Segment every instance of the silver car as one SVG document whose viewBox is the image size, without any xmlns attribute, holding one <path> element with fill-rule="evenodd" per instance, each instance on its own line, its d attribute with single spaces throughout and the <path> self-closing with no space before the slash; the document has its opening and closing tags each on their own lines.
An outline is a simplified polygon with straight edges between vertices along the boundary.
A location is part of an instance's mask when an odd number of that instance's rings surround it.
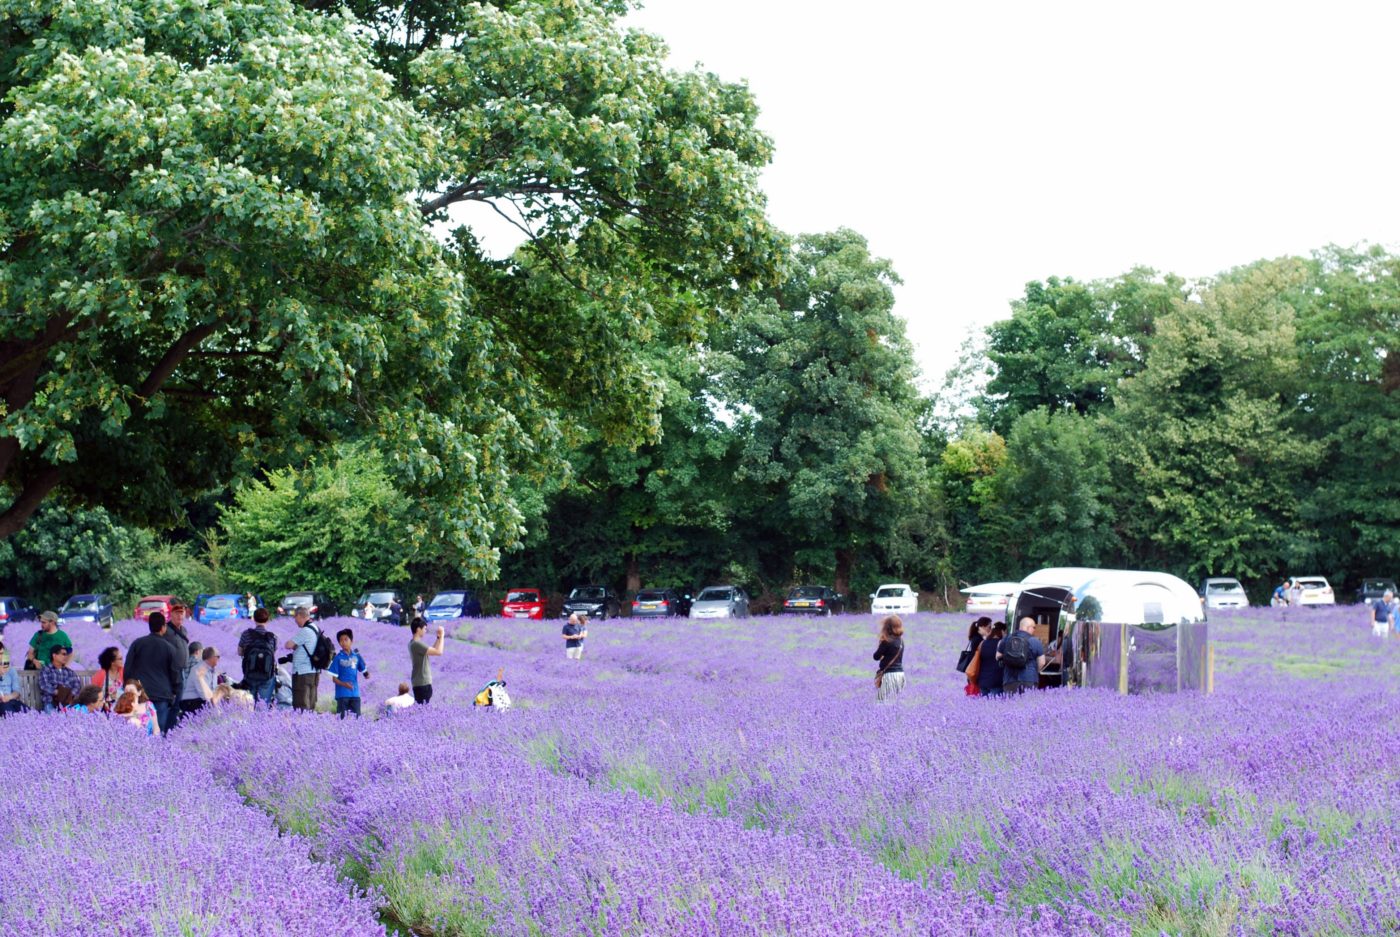
<svg viewBox="0 0 1400 937">
<path fill-rule="evenodd" d="M 689 616 L 694 619 L 749 618 L 749 599 L 743 590 L 737 586 L 722 585 L 707 587 L 702 590 L 693 602 Z"/>
<path fill-rule="evenodd" d="M 1229 577 L 1212 577 L 1204 580 L 1199 591 L 1206 609 L 1231 608 L 1248 608 L 1250 604 L 1244 588 L 1237 579 Z"/>
</svg>

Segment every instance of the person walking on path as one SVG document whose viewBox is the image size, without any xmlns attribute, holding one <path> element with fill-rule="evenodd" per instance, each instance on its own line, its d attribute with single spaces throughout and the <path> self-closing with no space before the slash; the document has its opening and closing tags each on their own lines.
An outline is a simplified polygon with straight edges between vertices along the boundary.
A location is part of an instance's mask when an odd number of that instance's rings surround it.
<svg viewBox="0 0 1400 937">
<path fill-rule="evenodd" d="M 58 627 L 58 614 L 51 610 L 45 610 L 39 615 L 40 629 L 31 637 L 26 658 L 26 669 L 37 670 L 51 662 L 51 655 L 53 648 L 62 646 L 71 647 L 72 642 L 68 635 Z"/>
<path fill-rule="evenodd" d="M 319 633 L 311 618 L 309 607 L 303 605 L 297 607 L 293 616 L 298 628 L 292 639 L 284 647 L 292 651 L 293 693 L 293 706 L 295 710 L 313 711 L 317 708 L 320 673 L 313 664 L 313 658 L 318 640 Z"/>
<path fill-rule="evenodd" d="M 357 717 L 361 717 L 361 695 L 357 679 L 361 673 L 368 680 L 369 674 L 366 665 L 359 651 L 353 648 L 353 632 L 349 629 L 343 629 L 336 634 L 340 650 L 332 660 L 329 671 L 335 688 L 336 713 L 343 720 L 347 713 L 353 712 Z"/>
<path fill-rule="evenodd" d="M 432 680 L 429 657 L 440 656 L 444 653 L 445 628 L 439 624 L 436 630 L 436 642 L 430 646 L 425 639 L 427 624 L 422 618 L 413 618 L 411 625 L 411 641 L 409 647 L 411 662 L 411 683 L 415 703 L 422 705 L 428 704 L 432 697 Z"/>
<path fill-rule="evenodd" d="M 255 708 L 260 701 L 270 709 L 273 707 L 276 687 L 276 666 L 277 640 L 275 635 L 265 627 L 270 616 L 266 608 L 258 608 L 253 615 L 254 626 L 244 630 L 240 635 L 237 650 L 241 661 L 244 685 L 253 698 Z"/>
<path fill-rule="evenodd" d="M 1003 671 L 1003 692 L 1009 695 L 1021 694 L 1027 689 L 1038 688 L 1040 668 L 1044 662 L 1045 646 L 1034 634 L 1036 625 L 1034 619 L 1028 616 L 1020 620 L 1018 630 L 1001 641 L 994 655 L 1001 664 Z"/>
<path fill-rule="evenodd" d="M 1387 637 L 1392 627 L 1394 591 L 1387 589 L 1382 597 L 1371 604 L 1373 634 L 1378 637 Z"/>
<path fill-rule="evenodd" d="M 565 643 L 566 659 L 581 660 L 583 652 L 583 643 L 587 636 L 586 617 L 575 612 L 570 614 L 562 629 L 562 635 Z"/>
<path fill-rule="evenodd" d="M 878 666 L 875 682 L 877 693 L 877 702 L 886 702 L 895 698 L 905 687 L 905 675 L 903 665 L 903 652 L 904 648 L 902 619 L 896 615 L 889 615 L 882 621 L 878 645 L 873 657 Z"/>
<path fill-rule="evenodd" d="M 155 712 L 158 726 L 163 735 L 173 726 L 183 657 L 178 657 L 174 647 L 165 637 L 168 625 L 164 615 L 157 611 L 151 613 L 148 619 L 149 634 L 136 639 L 128 648 L 124 676 L 127 683 L 139 682 Z"/>
</svg>

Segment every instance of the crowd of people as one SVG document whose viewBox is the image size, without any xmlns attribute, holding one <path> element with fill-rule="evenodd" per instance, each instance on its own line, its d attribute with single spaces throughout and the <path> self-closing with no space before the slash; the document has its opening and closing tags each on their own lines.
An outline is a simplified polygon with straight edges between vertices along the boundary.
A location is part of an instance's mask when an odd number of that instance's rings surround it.
<svg viewBox="0 0 1400 937">
<path fill-rule="evenodd" d="M 360 680 L 370 679 L 369 665 L 354 643 L 352 629 L 340 629 L 332 646 L 305 605 L 294 609 L 295 633 L 282 645 L 268 628 L 269 614 L 265 608 L 253 608 L 253 625 L 240 634 L 237 647 L 243 678 L 235 683 L 219 673 L 220 651 L 191 640 L 185 625 L 188 608 L 177 599 L 169 605 L 169 614 L 154 610 L 147 618 L 148 633 L 132 641 L 125 653 L 117 646 L 106 647 L 98 656 L 98 668 L 87 682 L 71 665 L 74 646 L 52 610 L 43 612 L 26 651 L 25 668 L 37 671 L 38 702 L 43 711 L 104 712 L 122 716 L 148 733 L 167 733 L 183 718 L 209 706 L 231 701 L 252 707 L 316 710 L 322 672 L 329 674 L 334 690 L 334 709 L 339 718 L 362 715 Z M 433 695 L 431 658 L 444 655 L 445 628 L 438 625 L 434 641 L 428 642 L 426 621 L 416 616 L 410 625 L 409 662 L 411 676 L 384 705 L 385 712 L 429 703 Z M 19 678 L 7 648 L 0 641 L 0 717 L 26 711 Z"/>
<path fill-rule="evenodd" d="M 964 691 L 969 696 L 1017 695 L 1039 686 L 1041 670 L 1054 655 L 1035 634 L 1036 624 L 1033 618 L 1023 617 L 1009 639 L 1006 625 L 983 616 L 971 623 L 966 644 L 958 660 L 957 670 L 966 676 Z M 877 702 L 889 702 L 898 696 L 905 688 L 903 622 L 899 615 L 888 615 L 881 623 L 877 647 L 873 656 L 877 666 L 875 681 Z"/>
</svg>

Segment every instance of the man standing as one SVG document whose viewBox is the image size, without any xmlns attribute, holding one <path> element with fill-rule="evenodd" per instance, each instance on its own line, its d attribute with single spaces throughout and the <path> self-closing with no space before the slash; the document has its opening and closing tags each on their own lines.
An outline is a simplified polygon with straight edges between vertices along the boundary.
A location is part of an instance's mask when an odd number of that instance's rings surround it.
<svg viewBox="0 0 1400 937">
<path fill-rule="evenodd" d="M 587 636 L 586 625 L 586 617 L 576 613 L 571 613 L 562 629 L 562 635 L 565 641 L 566 659 L 581 660 L 584 640 Z"/>
<path fill-rule="evenodd" d="M 241 659 L 245 687 L 253 697 L 255 706 L 261 701 L 271 709 L 273 705 L 275 689 L 277 642 L 276 636 L 265 627 L 270 615 L 265 608 L 257 608 L 253 614 L 254 627 L 245 629 L 240 636 L 237 650 Z"/>
<path fill-rule="evenodd" d="M 436 642 L 430 646 L 425 640 L 426 622 L 420 617 L 415 617 L 411 624 L 411 639 L 410 646 L 412 691 L 415 703 L 425 705 L 430 702 L 433 689 L 429 657 L 442 655 L 444 650 L 445 628 L 439 624 L 436 630 Z"/>
<path fill-rule="evenodd" d="M 1382 597 L 1372 603 L 1372 620 L 1373 634 L 1378 637 L 1387 637 L 1391 629 L 1392 615 L 1392 604 L 1394 597 L 1393 590 L 1387 589 Z"/>
<path fill-rule="evenodd" d="M 293 616 L 298 628 L 292 640 L 286 643 L 285 649 L 293 651 L 293 708 L 297 710 L 314 711 L 318 703 L 319 673 L 312 660 L 320 634 L 312 621 L 309 608 L 303 605 L 297 607 Z"/>
<path fill-rule="evenodd" d="M 361 673 L 368 679 L 369 675 L 364 661 L 358 650 L 353 648 L 353 632 L 349 629 L 343 629 L 337 633 L 337 639 L 340 649 L 331 662 L 330 673 L 335 689 L 336 713 L 342 720 L 347 713 L 353 712 L 358 718 L 361 714 L 361 695 L 357 680 Z"/>
<path fill-rule="evenodd" d="M 51 649 L 50 663 L 40 669 L 38 681 L 40 699 L 43 711 L 53 711 L 58 707 L 54 698 L 58 689 L 66 687 L 74 700 L 82 688 L 83 682 L 80 676 L 68 666 L 72 653 L 72 646 L 56 646 Z"/>
<path fill-rule="evenodd" d="M 1034 619 L 1028 616 L 1020 620 L 1018 629 L 1002 641 L 996 652 L 996 659 L 1001 661 L 1003 669 L 1003 693 L 1007 695 L 1022 694 L 1026 689 L 1038 688 L 1040 667 L 1044 662 L 1045 647 L 1034 634 L 1036 625 Z"/>
<path fill-rule="evenodd" d="M 148 619 L 149 634 L 136 639 L 128 648 L 124 676 L 125 681 L 139 680 L 154 708 L 161 733 L 165 735 L 173 725 L 183 664 L 187 656 L 179 656 L 166 636 L 168 628 L 164 615 L 158 611 L 151 613 Z"/>
<path fill-rule="evenodd" d="M 1281 584 L 1274 590 L 1271 601 L 1271 605 L 1275 607 L 1283 607 L 1288 605 L 1288 595 L 1291 588 L 1291 579 L 1285 578 Z"/>
<path fill-rule="evenodd" d="M 31 637 L 26 657 L 26 669 L 36 670 L 51 663 L 51 652 L 56 647 L 72 647 L 72 642 L 65 632 L 58 628 L 58 614 L 51 610 L 44 610 L 40 616 L 40 629 Z"/>
</svg>

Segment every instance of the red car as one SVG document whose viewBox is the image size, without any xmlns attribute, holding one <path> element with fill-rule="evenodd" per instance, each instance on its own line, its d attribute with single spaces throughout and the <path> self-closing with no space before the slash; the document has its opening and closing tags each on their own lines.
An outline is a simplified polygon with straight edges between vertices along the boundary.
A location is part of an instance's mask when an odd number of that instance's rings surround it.
<svg viewBox="0 0 1400 937">
<path fill-rule="evenodd" d="M 508 618 L 542 620 L 544 616 L 545 604 L 541 590 L 537 588 L 508 589 L 505 599 L 501 600 L 502 616 Z"/>
<path fill-rule="evenodd" d="M 170 605 L 177 598 L 172 595 L 155 595 L 144 597 L 137 602 L 132 617 L 144 621 L 153 611 L 160 611 L 168 620 L 170 613 Z"/>
</svg>

